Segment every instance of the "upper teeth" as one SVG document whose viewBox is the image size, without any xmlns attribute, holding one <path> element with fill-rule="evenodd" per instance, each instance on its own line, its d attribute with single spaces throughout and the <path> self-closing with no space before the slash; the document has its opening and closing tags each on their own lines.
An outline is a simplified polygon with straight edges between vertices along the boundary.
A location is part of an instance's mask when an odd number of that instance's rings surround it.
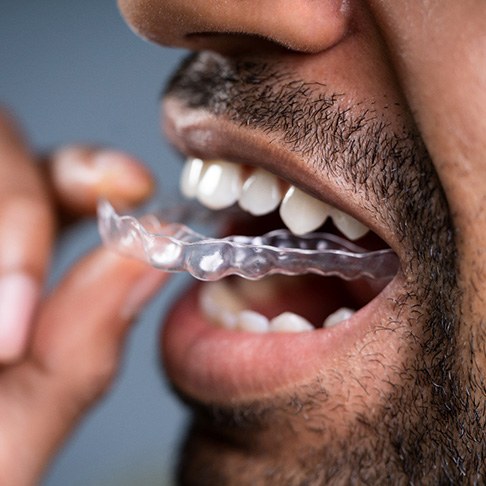
<svg viewBox="0 0 486 486">
<path fill-rule="evenodd" d="M 196 195 L 199 201 L 206 206 L 212 209 L 222 209 L 228 207 L 237 202 L 241 194 L 242 184 L 242 170 L 240 165 L 222 161 L 212 161 L 204 163 L 197 185 L 196 191 Z"/>
<path fill-rule="evenodd" d="M 268 214 L 280 205 L 280 214 L 283 221 L 294 234 L 304 234 L 315 230 L 323 224 L 328 217 L 332 218 L 335 225 L 348 239 L 355 240 L 365 235 L 369 230 L 366 226 L 347 214 L 305 193 L 291 184 L 286 191 L 282 191 L 283 184 L 277 177 L 262 169 L 256 169 L 245 178 L 242 167 L 238 164 L 220 160 L 203 161 L 197 158 L 189 158 L 183 169 L 180 182 L 181 192 L 188 198 L 196 198 L 204 205 L 212 209 L 222 209 L 230 206 L 237 202 L 242 209 L 254 215 Z"/>
<path fill-rule="evenodd" d="M 247 178 L 242 187 L 242 192 L 238 202 L 241 208 L 256 216 L 267 214 L 277 208 L 281 201 L 282 197 L 279 181 L 274 175 L 262 169 L 257 169 Z"/>
<path fill-rule="evenodd" d="M 307 233 L 320 227 L 331 213 L 331 209 L 329 205 L 316 199 L 293 186 L 291 186 L 285 195 L 280 207 L 280 215 L 284 223 L 291 229 L 293 233 L 299 235 Z"/>
<path fill-rule="evenodd" d="M 369 230 L 366 226 L 361 223 L 354 218 L 341 211 L 337 209 L 333 208 L 331 215 L 335 226 L 349 239 L 354 241 L 360 238 L 366 234 Z"/>
</svg>

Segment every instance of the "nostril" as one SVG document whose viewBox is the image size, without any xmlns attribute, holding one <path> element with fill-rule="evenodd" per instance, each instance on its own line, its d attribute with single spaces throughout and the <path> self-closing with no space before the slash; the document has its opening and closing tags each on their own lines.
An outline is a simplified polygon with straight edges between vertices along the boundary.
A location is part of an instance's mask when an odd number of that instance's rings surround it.
<svg viewBox="0 0 486 486">
<path fill-rule="evenodd" d="M 231 55 L 242 55 L 251 52 L 258 52 L 259 54 L 268 53 L 276 53 L 288 51 L 289 47 L 273 40 L 257 34 L 251 34 L 232 32 L 194 32 L 186 34 L 187 41 L 191 43 L 192 50 L 210 50 L 217 51 L 222 54 Z"/>
</svg>

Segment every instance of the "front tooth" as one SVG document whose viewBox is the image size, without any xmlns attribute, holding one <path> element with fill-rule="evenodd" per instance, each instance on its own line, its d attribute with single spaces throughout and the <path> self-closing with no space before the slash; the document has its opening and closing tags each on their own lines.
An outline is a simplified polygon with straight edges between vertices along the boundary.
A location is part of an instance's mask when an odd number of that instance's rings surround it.
<svg viewBox="0 0 486 486">
<path fill-rule="evenodd" d="M 269 321 L 266 317 L 259 313 L 251 310 L 243 310 L 238 314 L 236 322 L 236 329 L 243 331 L 253 332 L 258 333 L 264 333 L 268 332 L 269 328 Z"/>
<path fill-rule="evenodd" d="M 196 158 L 188 158 L 184 166 L 181 174 L 180 183 L 180 188 L 181 192 L 184 196 L 188 198 L 192 198 L 196 197 L 198 185 L 202 175 L 204 168 L 204 164 L 203 160 Z"/>
<path fill-rule="evenodd" d="M 335 208 L 332 212 L 331 216 L 335 225 L 339 231 L 345 235 L 349 239 L 354 241 L 360 238 L 366 234 L 370 229 L 364 225 L 351 216 Z"/>
<path fill-rule="evenodd" d="M 324 322 L 322 327 L 331 327 L 341 322 L 350 318 L 350 317 L 356 312 L 348 308 L 343 307 L 328 316 Z"/>
<path fill-rule="evenodd" d="M 206 162 L 204 171 L 197 187 L 197 197 L 200 202 L 211 209 L 222 209 L 230 206 L 236 202 L 240 197 L 242 185 L 242 169 L 240 165 L 220 160 Z"/>
<path fill-rule="evenodd" d="M 307 233 L 316 229 L 324 223 L 332 209 L 325 203 L 316 199 L 293 186 L 291 186 L 287 192 L 280 206 L 280 215 L 283 221 L 286 225 L 294 234 L 299 235 Z"/>
<path fill-rule="evenodd" d="M 256 216 L 267 214 L 277 208 L 282 198 L 278 179 L 273 174 L 261 169 L 256 169 L 243 184 L 241 195 L 239 199 L 239 204 L 241 208 Z"/>
<path fill-rule="evenodd" d="M 294 313 L 290 312 L 284 312 L 270 321 L 270 331 L 275 332 L 297 332 L 310 331 L 315 329 L 307 320 L 300 316 Z"/>
</svg>

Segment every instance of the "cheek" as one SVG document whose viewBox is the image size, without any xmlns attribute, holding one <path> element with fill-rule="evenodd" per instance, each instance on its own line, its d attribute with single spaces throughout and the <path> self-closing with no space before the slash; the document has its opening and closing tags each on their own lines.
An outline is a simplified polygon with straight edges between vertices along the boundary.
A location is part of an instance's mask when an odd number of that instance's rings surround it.
<svg viewBox="0 0 486 486">
<path fill-rule="evenodd" d="M 458 286 L 462 297 L 462 303 L 458 312 L 462 324 L 459 329 L 462 334 L 462 341 L 470 341 L 471 337 L 481 339 L 481 324 L 486 314 L 486 255 L 484 242 L 486 235 L 486 180 L 481 174 L 486 174 L 486 164 L 482 162 L 475 163 L 470 160 L 461 162 L 461 155 L 454 161 L 435 164 L 449 205 L 457 251 Z"/>
</svg>

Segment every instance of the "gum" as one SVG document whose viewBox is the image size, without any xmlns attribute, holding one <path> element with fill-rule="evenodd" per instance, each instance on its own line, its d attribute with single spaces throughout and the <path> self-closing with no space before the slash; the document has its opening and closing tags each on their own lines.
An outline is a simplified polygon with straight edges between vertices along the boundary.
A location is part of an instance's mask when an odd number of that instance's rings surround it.
<svg viewBox="0 0 486 486">
<path fill-rule="evenodd" d="M 399 266 L 398 256 L 390 249 L 370 252 L 338 236 L 325 233 L 315 233 L 297 237 L 286 229 L 276 230 L 258 237 L 232 236 L 221 238 L 210 238 L 197 233 L 182 223 L 163 223 L 164 215 L 159 219 L 152 215 L 139 219 L 132 216 L 120 216 L 107 201 L 100 201 L 98 208 L 98 227 L 103 242 L 107 247 L 127 256 L 137 258 L 156 268 L 168 272 L 187 272 L 199 280 L 215 281 L 233 274 L 251 280 L 256 280 L 272 274 L 297 275 L 312 273 L 325 276 L 336 276 L 346 280 L 351 280 L 366 277 L 372 279 L 390 279 L 397 273 Z"/>
</svg>

